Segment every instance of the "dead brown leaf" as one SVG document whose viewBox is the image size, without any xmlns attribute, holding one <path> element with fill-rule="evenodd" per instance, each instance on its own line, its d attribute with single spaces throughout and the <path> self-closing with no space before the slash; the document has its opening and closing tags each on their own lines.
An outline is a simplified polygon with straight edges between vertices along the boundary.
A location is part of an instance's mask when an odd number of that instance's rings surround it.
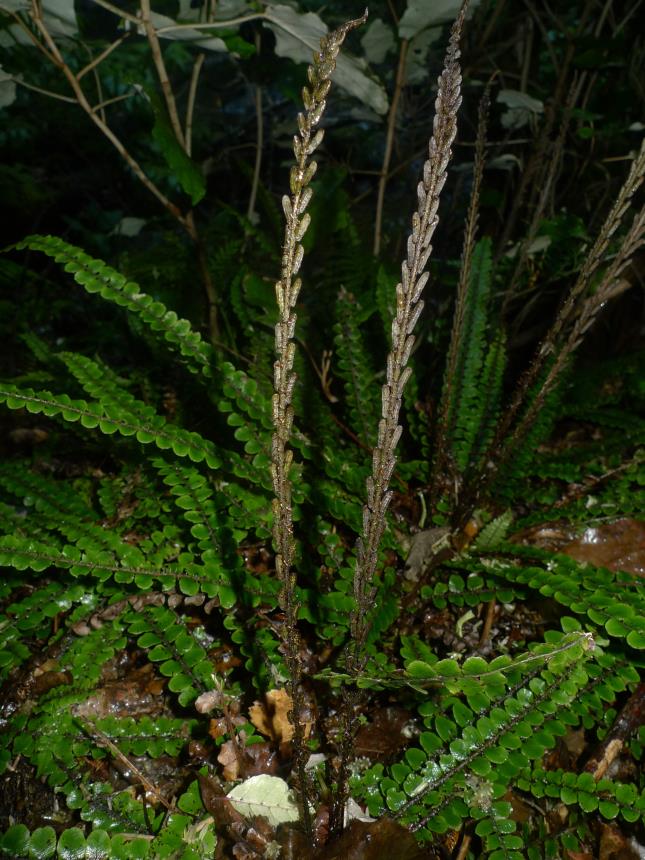
<svg viewBox="0 0 645 860">
<path fill-rule="evenodd" d="M 615 825 L 601 823 L 601 834 L 599 850 L 599 860 L 639 860 L 639 852 L 634 848 L 630 842 Z"/>
<path fill-rule="evenodd" d="M 568 555 L 580 562 L 615 570 L 622 570 L 645 577 L 645 522 L 630 518 L 623 518 L 610 522 L 605 522 L 590 526 L 580 535 L 573 533 L 570 527 L 564 524 L 555 524 L 533 528 L 516 536 L 521 542 Z"/>
<path fill-rule="evenodd" d="M 288 716 L 293 707 L 293 702 L 286 689 L 275 689 L 267 692 L 264 697 L 264 701 L 256 701 L 249 710 L 250 721 L 259 732 L 279 744 L 287 743 L 292 740 L 294 733 L 294 727 Z M 305 738 L 310 736 L 313 725 L 313 716 L 311 720 L 303 721 Z M 310 714 L 312 709 L 308 709 Z"/>
<path fill-rule="evenodd" d="M 227 781 L 233 781 L 239 778 L 239 753 L 235 741 L 229 740 L 223 744 L 217 757 L 217 761 L 222 765 L 223 769 L 222 776 Z"/>
<path fill-rule="evenodd" d="M 355 747 L 356 755 L 369 757 L 370 759 L 382 761 L 391 758 L 411 742 L 405 732 L 410 720 L 410 713 L 401 707 L 393 705 L 376 709 L 373 714 L 371 723 L 360 728 L 356 736 Z"/>
<path fill-rule="evenodd" d="M 388 818 L 383 818 L 376 822 L 369 823 L 353 820 L 339 838 L 316 854 L 316 860 L 383 860 L 383 858 L 396 858 L 396 860 L 429 860 L 428 848 L 420 846 L 412 834 L 404 827 Z"/>
</svg>

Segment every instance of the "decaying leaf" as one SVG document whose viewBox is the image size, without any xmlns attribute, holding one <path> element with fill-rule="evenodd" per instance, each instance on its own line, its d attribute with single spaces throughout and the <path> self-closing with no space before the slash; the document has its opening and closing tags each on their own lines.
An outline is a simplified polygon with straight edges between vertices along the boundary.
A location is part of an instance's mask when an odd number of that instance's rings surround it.
<svg viewBox="0 0 645 860">
<path fill-rule="evenodd" d="M 285 743 L 292 740 L 294 732 L 294 727 L 288 716 L 293 707 L 292 699 L 285 689 L 275 689 L 269 691 L 265 694 L 263 702 L 256 701 L 249 710 L 250 720 L 260 733 L 270 738 L 277 743 Z M 309 736 L 311 732 L 313 721 L 303 722 L 305 737 Z"/>
<path fill-rule="evenodd" d="M 372 824 L 354 819 L 338 840 L 324 850 L 319 856 L 319 860 L 383 860 L 383 858 L 395 858 L 401 860 L 427 860 L 428 856 L 427 846 L 421 846 L 407 829 L 390 819 L 384 818 Z"/>
<path fill-rule="evenodd" d="M 217 760 L 223 767 L 222 776 L 227 781 L 233 781 L 239 778 L 239 755 L 234 741 L 230 740 L 223 744 L 218 755 Z"/>
</svg>

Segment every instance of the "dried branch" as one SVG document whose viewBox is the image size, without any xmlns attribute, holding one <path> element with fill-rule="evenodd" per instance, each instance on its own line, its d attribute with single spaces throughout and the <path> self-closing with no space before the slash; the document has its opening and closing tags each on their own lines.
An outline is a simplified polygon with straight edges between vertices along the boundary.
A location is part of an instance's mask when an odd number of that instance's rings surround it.
<svg viewBox="0 0 645 860">
<path fill-rule="evenodd" d="M 94 69 L 116 49 L 131 35 L 128 31 L 125 34 L 117 39 L 101 52 L 98 56 L 94 58 L 76 74 L 76 78 L 80 81 L 85 74 Z"/>
<path fill-rule="evenodd" d="M 18 85 L 30 90 L 54 99 L 74 104 L 77 104 L 77 99 L 73 97 L 60 94 L 37 86 L 24 81 L 20 78 L 13 76 L 12 75 L 11 80 Z"/>
<path fill-rule="evenodd" d="M 145 775 L 141 770 L 137 768 L 133 761 L 124 754 L 105 733 L 101 731 L 95 723 L 81 719 L 78 715 L 76 719 L 84 730 L 94 741 L 99 746 L 106 749 L 126 768 L 126 772 L 134 775 L 148 794 L 153 798 L 155 802 L 160 804 L 168 810 L 172 810 L 172 807 L 160 792 L 160 791 Z"/>
<path fill-rule="evenodd" d="M 172 216 L 188 229 L 185 218 L 179 209 L 158 187 L 147 175 L 143 169 L 108 125 L 100 117 L 89 102 L 79 80 L 64 59 L 56 43 L 45 25 L 39 4 L 36 0 L 32 0 L 30 14 L 35 26 L 43 41 L 42 42 L 21 22 L 22 27 L 30 36 L 36 45 L 50 61 L 54 65 L 62 72 L 71 87 L 77 102 L 101 132 L 112 144 L 145 187 L 155 196 Z"/>
<path fill-rule="evenodd" d="M 519 244 L 516 264 L 508 286 L 506 290 L 502 310 L 502 317 L 505 317 L 509 306 L 516 294 L 516 290 L 521 274 L 525 270 L 529 255 L 530 249 L 536 237 L 558 177 L 560 171 L 564 146 L 572 112 L 579 98 L 582 85 L 582 77 L 575 76 L 563 108 L 563 113 L 556 138 L 549 148 L 549 157 L 542 175 L 538 184 L 539 188 L 536 203 L 532 210 L 531 220 L 525 235 Z"/>
<path fill-rule="evenodd" d="M 268 16 L 263 12 L 240 16 L 226 20 L 197 24 L 175 24 L 162 27 L 156 30 L 157 35 L 164 35 L 169 32 L 175 32 L 185 30 L 208 30 L 220 28 L 227 29 L 248 22 L 260 19 L 264 19 Z M 94 0 L 94 2 L 99 2 L 99 0 Z"/>
<path fill-rule="evenodd" d="M 105 101 L 99 96 L 98 104 L 92 105 L 85 93 L 81 80 L 90 70 L 96 75 L 97 66 L 125 40 L 125 36 L 114 42 L 97 57 L 93 59 L 77 73 L 73 71 L 63 56 L 56 42 L 47 28 L 39 0 L 31 0 L 29 14 L 34 25 L 33 31 L 17 12 L 8 13 L 53 66 L 59 69 L 72 89 L 73 98 L 45 91 L 21 81 L 22 85 L 58 99 L 78 104 L 100 131 L 110 142 L 138 179 L 157 199 L 187 233 L 195 244 L 197 251 L 197 261 L 208 304 L 209 329 L 212 343 L 217 345 L 219 332 L 217 308 L 217 295 L 208 266 L 207 256 L 199 235 L 192 211 L 185 213 L 171 201 L 149 176 L 108 124 L 104 114 L 104 108 L 126 97 L 122 95 Z M 173 129 L 178 141 L 187 153 L 191 134 L 194 99 L 201 62 L 197 58 L 193 72 L 186 119 L 187 129 L 186 141 L 177 116 L 175 99 L 167 76 L 156 33 L 150 19 L 150 0 L 141 0 L 142 20 L 102 0 L 93 0 L 99 5 L 137 25 L 144 24 Z M 100 82 L 97 78 L 97 85 L 100 91 Z"/>
<path fill-rule="evenodd" d="M 256 149 L 251 191 L 247 211 L 247 218 L 251 221 L 254 215 L 261 170 L 263 148 L 264 132 L 262 96 L 262 91 L 260 86 L 256 84 L 254 97 L 256 118 Z M 255 38 L 256 51 L 259 53 L 260 47 L 260 36 L 257 32 Z"/>
<path fill-rule="evenodd" d="M 130 23 L 134 24 L 138 29 L 141 22 L 137 16 L 121 8 L 110 3 L 106 0 L 92 0 L 95 4 L 111 12 L 120 18 L 122 18 Z"/>
</svg>

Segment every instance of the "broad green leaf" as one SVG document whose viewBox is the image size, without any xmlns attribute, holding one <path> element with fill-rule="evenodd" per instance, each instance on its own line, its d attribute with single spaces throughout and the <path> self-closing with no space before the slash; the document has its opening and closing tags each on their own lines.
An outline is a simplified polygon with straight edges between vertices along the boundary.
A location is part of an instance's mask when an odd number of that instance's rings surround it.
<svg viewBox="0 0 645 860">
<path fill-rule="evenodd" d="M 206 184 L 201 170 L 189 157 L 177 139 L 170 124 L 165 108 L 157 94 L 149 88 L 145 88 L 153 109 L 155 120 L 152 135 L 159 147 L 173 175 L 186 193 L 190 196 L 193 206 L 197 204 L 206 194 Z"/>
</svg>

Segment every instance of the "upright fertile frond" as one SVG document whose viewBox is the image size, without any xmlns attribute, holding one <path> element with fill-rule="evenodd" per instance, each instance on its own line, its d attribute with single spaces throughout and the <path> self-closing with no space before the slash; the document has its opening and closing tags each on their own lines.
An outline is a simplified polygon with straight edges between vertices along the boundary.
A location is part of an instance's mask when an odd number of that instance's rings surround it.
<svg viewBox="0 0 645 860">
<path fill-rule="evenodd" d="M 629 206 L 634 195 L 645 179 L 645 141 L 643 141 L 640 151 L 632 163 L 628 176 L 620 191 L 612 208 L 604 223 L 596 240 L 587 258 L 582 266 L 576 282 L 559 313 L 548 337 L 541 348 L 541 353 L 550 351 L 566 324 L 570 322 L 577 300 L 585 290 L 597 270 L 606 251 L 611 237 L 618 228 L 623 217 Z"/>
<path fill-rule="evenodd" d="M 585 300 L 582 299 L 606 253 L 611 238 L 617 229 L 634 195 L 645 179 L 645 141 L 632 164 L 627 178 L 588 255 L 572 288 L 564 302 L 553 325 L 543 341 L 532 363 L 519 382 L 512 400 L 499 423 L 489 449 L 490 455 L 486 475 L 481 472 L 473 482 L 460 513 L 468 517 L 467 507 L 472 510 L 485 485 L 490 485 L 503 465 L 509 462 L 513 454 L 556 385 L 567 362 L 596 318 L 603 304 L 628 286 L 619 277 L 645 239 L 645 214 L 642 209 L 636 216 L 615 257 L 607 269 L 594 293 Z M 544 378 L 540 391 L 536 393 L 536 384 Z"/>
<path fill-rule="evenodd" d="M 299 687 L 301 673 L 298 644 L 295 631 L 298 608 L 295 598 L 295 576 L 291 571 L 294 552 L 292 494 L 289 474 L 292 461 L 292 453 L 288 446 L 293 420 L 292 398 L 296 377 L 293 367 L 295 352 L 294 336 L 296 320 L 295 307 L 301 287 L 301 279 L 297 277 L 304 255 L 301 241 L 310 223 L 310 217 L 306 210 L 312 195 L 310 184 L 318 164 L 310 158 L 323 140 L 323 129 L 315 130 L 323 115 L 337 57 L 347 33 L 364 22 L 366 13 L 360 18 L 349 22 L 321 39 L 319 52 L 314 53 L 313 65 L 308 68 L 309 86 L 303 87 L 302 96 L 306 111 L 298 115 L 299 134 L 294 136 L 293 147 L 296 163 L 291 169 L 290 180 L 291 196 L 285 195 L 282 202 L 286 220 L 280 280 L 276 283 L 276 297 L 279 310 L 279 320 L 275 328 L 275 348 L 277 357 L 274 366 L 272 465 L 271 469 L 275 496 L 273 504 L 274 521 L 273 534 L 276 553 L 276 571 L 281 584 L 280 605 L 285 615 L 285 656 L 290 678 L 290 690 L 293 702 L 294 744 L 302 792 L 301 801 L 302 819 L 308 833 L 311 828 L 304 769 L 305 753 L 303 729 L 299 716 L 304 703 Z"/>
<path fill-rule="evenodd" d="M 629 282 L 619 277 L 631 261 L 634 254 L 645 243 L 645 206 L 637 214 L 614 259 L 608 268 L 595 292 L 586 299 L 579 312 L 568 336 L 560 350 L 547 375 L 539 393 L 528 409 L 512 435 L 511 442 L 522 439 L 533 423 L 535 418 L 548 396 L 559 381 L 561 373 L 572 354 L 580 344 L 589 328 L 593 325 L 602 307 L 610 300 L 631 286 Z"/>
<path fill-rule="evenodd" d="M 322 141 L 324 134 L 322 129 L 314 130 L 322 118 L 338 53 L 347 33 L 365 21 L 364 17 L 347 23 L 321 40 L 321 50 L 314 55 L 313 65 L 308 68 L 309 87 L 303 87 L 302 98 L 307 112 L 298 114 L 299 135 L 294 136 L 293 147 L 297 165 L 291 168 L 290 181 L 291 196 L 285 195 L 282 202 L 286 220 L 280 280 L 276 284 L 276 295 L 279 311 L 279 320 L 275 328 L 275 343 L 277 359 L 274 365 L 273 419 L 275 428 L 272 447 L 272 474 L 275 493 L 274 512 L 274 539 L 276 547 L 276 568 L 279 576 L 286 584 L 293 557 L 291 494 L 289 476 L 292 454 L 287 450 L 293 419 L 292 396 L 296 378 L 293 368 L 295 345 L 293 341 L 296 321 L 295 307 L 302 283 L 300 278 L 296 277 L 303 260 L 304 248 L 300 243 L 310 223 L 310 217 L 306 210 L 312 196 L 312 190 L 309 186 L 318 164 L 310 158 Z"/>
<path fill-rule="evenodd" d="M 578 304 L 581 297 L 588 287 L 606 252 L 611 238 L 619 226 L 633 196 L 645 178 L 645 140 L 638 155 L 632 164 L 628 176 L 587 257 L 581 268 L 577 279 L 561 308 L 555 321 L 540 347 L 539 351 L 520 384 L 498 435 L 501 439 L 506 434 L 523 402 L 526 391 L 532 387 L 544 369 L 545 362 L 557 349 L 558 343 L 566 328 L 571 325 L 579 309 Z"/>
<path fill-rule="evenodd" d="M 382 416 L 379 424 L 377 445 L 373 453 L 372 475 L 366 480 L 367 502 L 363 510 L 363 530 L 358 542 L 354 586 L 355 607 L 352 618 L 351 629 L 357 662 L 348 668 L 354 671 L 360 668 L 360 656 L 369 627 L 368 610 L 375 592 L 372 582 L 377 563 L 378 548 L 384 530 L 386 513 L 392 495 L 388 488 L 396 462 L 395 450 L 402 431 L 398 422 L 403 391 L 411 372 L 407 365 L 415 339 L 412 332 L 424 306 L 421 295 L 429 276 L 425 270 L 432 250 L 431 240 L 438 221 L 439 198 L 447 177 L 447 169 L 456 132 L 456 117 L 461 101 L 461 80 L 459 40 L 467 6 L 464 2 L 452 29 L 443 72 L 439 78 L 432 137 L 429 144 L 429 157 L 424 165 L 422 182 L 417 186 L 418 208 L 412 219 L 412 231 L 407 244 L 407 258 L 402 265 L 402 278 L 396 289 L 397 302 L 396 315 L 392 323 L 392 347 L 387 359 L 386 380 L 382 388 Z"/>
</svg>

